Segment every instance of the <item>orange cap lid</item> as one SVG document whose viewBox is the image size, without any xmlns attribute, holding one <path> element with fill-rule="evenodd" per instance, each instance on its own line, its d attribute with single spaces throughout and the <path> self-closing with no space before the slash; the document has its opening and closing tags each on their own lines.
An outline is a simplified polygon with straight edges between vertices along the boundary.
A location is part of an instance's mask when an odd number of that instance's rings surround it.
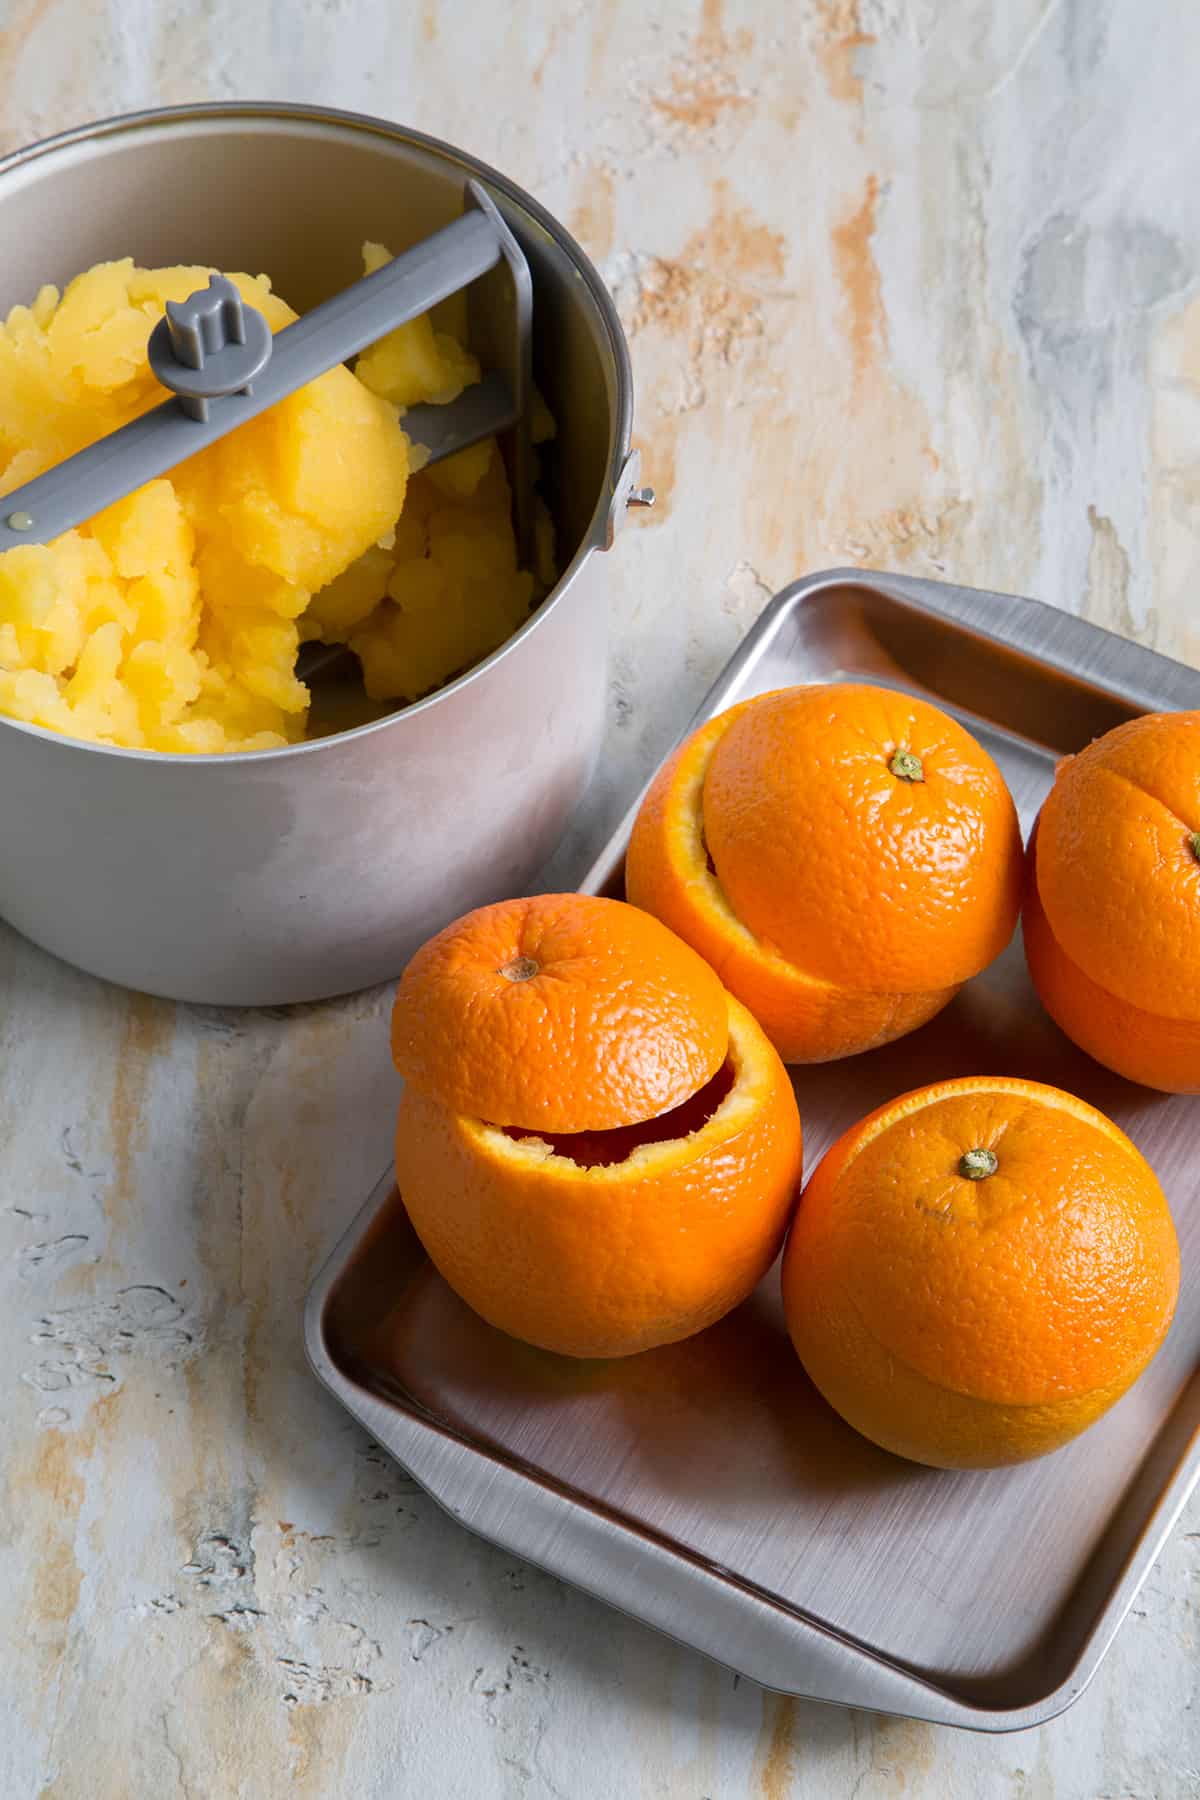
<svg viewBox="0 0 1200 1800">
<path fill-rule="evenodd" d="M 552 894 L 501 902 L 467 914 L 430 939 L 413 957 L 399 983 L 392 1019 L 393 1059 L 404 1078 L 451 1110 L 503 1125 L 560 1133 L 609 1129 L 643 1122 L 688 1099 L 716 1073 L 727 1055 L 728 1019 L 724 985 L 700 956 L 653 916 L 622 902 L 577 894 Z"/>
</svg>

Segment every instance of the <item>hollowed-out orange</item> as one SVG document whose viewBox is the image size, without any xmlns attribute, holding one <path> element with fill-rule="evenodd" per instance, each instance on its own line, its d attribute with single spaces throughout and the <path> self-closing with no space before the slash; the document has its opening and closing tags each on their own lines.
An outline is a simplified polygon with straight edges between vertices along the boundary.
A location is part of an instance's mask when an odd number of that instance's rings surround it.
<svg viewBox="0 0 1200 1800">
<path fill-rule="evenodd" d="M 1169 1092 L 1200 1093 L 1200 712 L 1144 716 L 1117 728 L 1060 765 L 1031 842 L 1023 918 L 1026 955 L 1033 980 L 1049 1013 L 1071 1038 L 1101 1063 L 1130 1079 Z"/>
<path fill-rule="evenodd" d="M 1169 1208 L 1154 1173 L 1128 1137 L 1105 1116 L 1071 1094 L 1013 1077 L 952 1080 L 900 1097 L 848 1130 L 817 1167 L 798 1210 L 783 1261 L 783 1296 L 793 1343 L 815 1385 L 850 1424 L 881 1446 L 916 1461 L 943 1467 L 989 1467 L 1023 1460 L 1055 1449 L 1090 1425 L 1131 1385 L 1157 1351 L 1172 1318 L 1179 1281 L 1179 1251 Z"/>
<path fill-rule="evenodd" d="M 962 983 L 992 961 L 1010 939 L 1019 909 L 1022 857 L 1016 810 L 998 768 L 972 736 L 935 707 L 903 694 L 852 683 L 785 690 L 743 703 L 703 726 L 667 761 L 648 793 L 632 832 L 626 863 L 626 894 L 692 944 L 752 1011 L 788 1062 L 825 1061 L 871 1048 L 913 1031 L 948 1003 Z"/>
<path fill-rule="evenodd" d="M 544 895 L 470 915 L 420 954 L 400 984 L 394 1036 L 407 1082 L 397 1120 L 396 1167 L 400 1196 L 431 1260 L 458 1294 L 490 1323 L 542 1348 L 580 1357 L 616 1357 L 687 1337 L 724 1315 L 753 1289 L 778 1252 L 800 1181 L 802 1142 L 795 1097 L 781 1060 L 750 1013 L 727 994 L 697 955 L 656 921 L 619 902 Z"/>
</svg>

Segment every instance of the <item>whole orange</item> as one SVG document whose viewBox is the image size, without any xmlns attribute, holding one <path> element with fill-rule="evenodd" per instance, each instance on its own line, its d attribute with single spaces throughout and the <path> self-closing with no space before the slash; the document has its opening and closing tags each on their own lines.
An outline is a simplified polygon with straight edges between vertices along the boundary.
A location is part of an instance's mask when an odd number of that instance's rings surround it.
<svg viewBox="0 0 1200 1800">
<path fill-rule="evenodd" d="M 1180 1257 L 1168 1205 L 1151 1167 L 1117 1125 L 1082 1101 L 1055 1089 L 1019 1079 L 976 1078 L 945 1082 L 896 1099 L 849 1130 L 826 1155 L 807 1186 L 782 1262 L 783 1296 L 793 1343 L 816 1387 L 850 1424 L 881 1446 L 920 1463 L 957 1468 L 1000 1466 L 1052 1451 L 1090 1425 L 1131 1385 L 1159 1348 L 1174 1312 Z"/>
<path fill-rule="evenodd" d="M 1031 843 L 1024 911 L 1025 948 L 1031 974 L 1047 1009 L 1064 1031 L 1097 1060 L 1127 1078 L 1170 1092 L 1200 1093 L 1200 712 L 1144 715 L 1115 729 L 1060 765 Z"/>
<path fill-rule="evenodd" d="M 398 1061 L 408 1077 L 397 1120 L 396 1171 L 400 1193 L 425 1250 L 450 1286 L 491 1324 L 542 1348 L 579 1357 L 622 1356 L 688 1336 L 724 1315 L 751 1291 L 777 1255 L 800 1182 L 803 1139 L 787 1071 L 760 1028 L 692 951 L 656 921 L 619 902 L 545 895 L 469 914 L 419 953 L 399 986 L 395 1020 Z"/>
<path fill-rule="evenodd" d="M 936 708 L 912 696 L 854 683 L 782 690 L 736 706 L 695 733 L 663 766 L 638 813 L 626 860 L 626 895 L 692 943 L 758 1018 L 787 1062 L 825 1061 L 887 1043 L 926 1022 L 1007 945 L 1020 905 L 1022 846 L 1014 804 L 995 762 L 967 731 Z"/>
</svg>

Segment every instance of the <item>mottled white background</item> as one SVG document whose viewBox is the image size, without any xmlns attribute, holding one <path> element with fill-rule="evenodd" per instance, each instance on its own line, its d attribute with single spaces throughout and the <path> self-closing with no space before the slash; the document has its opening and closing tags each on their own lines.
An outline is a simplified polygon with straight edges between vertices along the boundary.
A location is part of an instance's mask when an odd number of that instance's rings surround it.
<svg viewBox="0 0 1200 1800">
<path fill-rule="evenodd" d="M 602 771 L 571 848 L 578 869 L 775 587 L 804 570 L 853 561 L 1033 593 L 1198 663 L 1196 499 L 1200 492 L 1200 15 L 1182 0 L 674 0 L 521 0 L 413 5 L 331 0 L 8 0 L 0 9 L 0 138 L 6 148 L 99 114 L 208 96 L 305 99 L 385 114 L 466 146 L 526 184 L 581 237 L 611 281 L 633 342 L 640 438 L 661 505 L 627 532 L 610 564 L 615 647 L 611 725 Z M 1186 1515 L 1091 1691 L 1046 1729 L 993 1740 L 779 1700 L 476 1542 L 448 1522 L 316 1388 L 303 1367 L 298 1307 L 312 1273 L 386 1159 L 393 1097 L 383 991 L 289 1015 L 210 1012 L 133 998 L 75 975 L 0 929 L 3 1492 L 0 1504 L 0 1794 L 90 1800 L 349 1795 L 590 1800 L 876 1800 L 1163 1800 L 1200 1793 L 1197 1650 L 1200 1509 Z"/>
</svg>

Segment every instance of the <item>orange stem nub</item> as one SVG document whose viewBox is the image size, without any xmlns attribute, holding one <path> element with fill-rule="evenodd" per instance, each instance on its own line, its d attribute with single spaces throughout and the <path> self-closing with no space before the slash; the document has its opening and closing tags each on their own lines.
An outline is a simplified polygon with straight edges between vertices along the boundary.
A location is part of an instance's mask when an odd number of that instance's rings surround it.
<svg viewBox="0 0 1200 1800">
<path fill-rule="evenodd" d="M 530 980 L 540 972 L 540 964 L 532 957 L 519 957 L 498 969 L 498 973 L 510 982 L 518 983 Z"/>
<path fill-rule="evenodd" d="M 889 771 L 899 779 L 911 783 L 923 782 L 925 778 L 922 759 L 915 753 L 901 748 L 894 755 L 889 764 Z"/>
</svg>

